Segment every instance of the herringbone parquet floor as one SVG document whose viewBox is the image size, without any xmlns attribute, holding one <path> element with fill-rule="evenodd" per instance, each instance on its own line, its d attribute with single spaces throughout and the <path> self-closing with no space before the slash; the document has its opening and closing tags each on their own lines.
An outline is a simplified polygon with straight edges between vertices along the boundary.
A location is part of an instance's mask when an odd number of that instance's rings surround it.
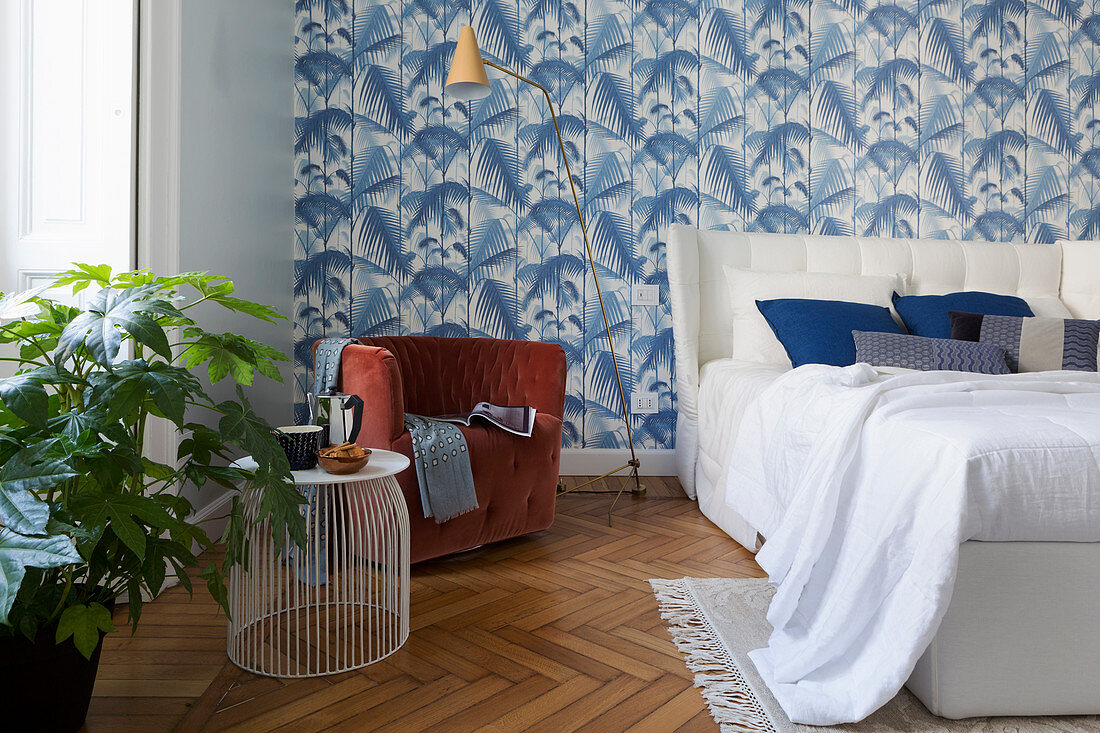
<svg viewBox="0 0 1100 733">
<path fill-rule="evenodd" d="M 324 678 L 280 680 L 247 674 L 228 662 L 225 652 L 225 621 L 204 591 L 197 589 L 193 600 L 177 586 L 146 607 L 137 636 L 120 631 L 107 638 L 87 728 L 88 732 L 179 731 L 527 731 L 716 731 L 701 697 L 661 621 L 646 579 L 653 577 L 756 577 L 763 575 L 751 555 L 706 520 L 673 479 L 647 478 L 648 497 L 636 500 L 626 493 L 616 509 L 614 527 L 606 525 L 607 498 L 582 495 L 559 496 L 556 522 L 550 531 L 413 567 L 411 636 L 399 653 L 362 670 Z"/>
</svg>

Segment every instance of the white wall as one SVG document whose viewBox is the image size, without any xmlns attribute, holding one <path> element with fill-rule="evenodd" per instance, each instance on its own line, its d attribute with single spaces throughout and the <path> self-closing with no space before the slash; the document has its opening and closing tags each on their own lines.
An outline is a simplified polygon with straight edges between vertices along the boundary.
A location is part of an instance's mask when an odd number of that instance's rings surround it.
<svg viewBox="0 0 1100 733">
<path fill-rule="evenodd" d="M 268 0 L 183 0 L 181 26 L 181 74 L 180 270 L 205 270 L 231 277 L 240 297 L 270 304 L 289 317 L 292 304 L 293 166 L 293 99 L 293 3 Z M 219 307 L 201 313 L 202 325 L 211 330 L 230 330 L 264 342 L 290 355 L 292 330 L 288 320 L 272 326 L 247 318 L 236 318 Z M 274 424 L 287 424 L 292 420 L 290 387 L 260 377 L 249 394 L 260 414 Z"/>
</svg>

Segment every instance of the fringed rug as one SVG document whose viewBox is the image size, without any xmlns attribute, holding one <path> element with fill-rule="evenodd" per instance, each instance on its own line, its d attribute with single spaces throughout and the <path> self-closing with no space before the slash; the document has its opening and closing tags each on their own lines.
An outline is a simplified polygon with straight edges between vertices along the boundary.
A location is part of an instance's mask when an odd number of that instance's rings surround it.
<svg viewBox="0 0 1100 733">
<path fill-rule="evenodd" d="M 746 652 L 766 645 L 770 630 L 765 614 L 773 591 L 764 579 L 703 579 L 685 578 L 677 580 L 649 580 L 676 646 L 684 656 L 713 718 L 719 723 L 722 732 L 812 733 L 817 732 L 885 733 L 893 731 L 947 733 L 1100 732 L 1100 717 L 973 718 L 955 721 L 934 716 L 905 688 L 889 703 L 861 723 L 824 728 L 792 724 L 762 682 Z"/>
</svg>

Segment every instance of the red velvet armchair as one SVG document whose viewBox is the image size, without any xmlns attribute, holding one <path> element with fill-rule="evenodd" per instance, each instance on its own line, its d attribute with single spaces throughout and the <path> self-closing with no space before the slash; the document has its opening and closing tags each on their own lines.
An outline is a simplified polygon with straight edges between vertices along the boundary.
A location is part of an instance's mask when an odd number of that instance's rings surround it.
<svg viewBox="0 0 1100 733">
<path fill-rule="evenodd" d="M 357 441 L 361 446 L 398 451 L 412 459 L 411 439 L 403 424 L 404 412 L 430 416 L 467 411 L 482 400 L 501 405 L 530 405 L 537 410 L 533 436 L 520 437 L 479 422 L 472 427 L 459 426 L 467 440 L 479 508 L 441 524 L 424 517 L 415 470 L 411 466 L 397 477 L 410 512 L 412 563 L 549 528 L 553 520 L 559 467 L 566 374 L 566 358 L 561 346 L 545 343 L 474 338 L 407 337 L 363 337 L 343 351 L 339 390 L 360 396 L 365 404 L 363 422 Z"/>
</svg>

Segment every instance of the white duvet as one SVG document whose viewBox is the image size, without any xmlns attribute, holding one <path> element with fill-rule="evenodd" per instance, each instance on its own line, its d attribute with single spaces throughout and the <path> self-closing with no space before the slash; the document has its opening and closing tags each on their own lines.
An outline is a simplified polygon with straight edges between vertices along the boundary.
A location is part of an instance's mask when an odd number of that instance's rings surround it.
<svg viewBox="0 0 1100 733">
<path fill-rule="evenodd" d="M 935 632 L 951 598 L 960 543 L 969 540 L 1100 541 L 1100 377 L 1090 373 L 1053 372 L 992 377 L 948 372 L 927 372 L 885 377 L 863 364 L 845 368 L 806 366 L 782 375 L 749 407 L 738 435 L 727 485 L 727 500 L 768 538 L 757 558 L 777 590 L 767 616 L 774 629 L 768 647 L 749 654 L 765 681 L 793 722 L 823 725 L 862 720 L 900 690 Z"/>
</svg>

